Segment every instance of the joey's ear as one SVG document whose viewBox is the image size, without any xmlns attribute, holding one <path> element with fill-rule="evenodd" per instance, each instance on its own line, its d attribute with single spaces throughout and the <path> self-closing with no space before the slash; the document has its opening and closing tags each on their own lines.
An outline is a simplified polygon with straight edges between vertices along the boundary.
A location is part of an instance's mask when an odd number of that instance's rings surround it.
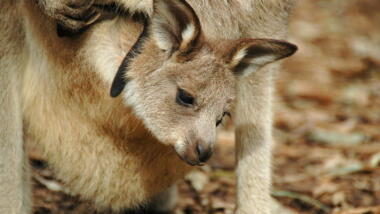
<svg viewBox="0 0 380 214">
<path fill-rule="evenodd" d="M 184 0 L 154 0 L 154 8 L 153 17 L 150 19 L 144 19 L 144 29 L 136 42 L 130 50 L 120 66 L 113 81 L 110 92 L 111 97 L 117 97 L 122 92 L 126 85 L 128 80 L 125 75 L 129 68 L 131 62 L 137 55 L 141 53 L 141 49 L 145 38 L 149 37 L 153 39 L 153 40 L 159 48 L 171 54 L 175 51 L 179 51 L 177 57 L 183 57 L 184 60 L 199 47 L 201 36 L 201 26 L 198 18 L 191 6 Z"/>
<path fill-rule="evenodd" d="M 198 46 L 201 35 L 201 28 L 199 20 L 196 14 L 190 5 L 184 0 L 159 0 L 155 2 L 151 28 L 151 35 L 159 48 L 170 53 L 170 54 L 178 50 L 182 54 L 188 54 Z"/>
<path fill-rule="evenodd" d="M 236 75 L 243 76 L 249 75 L 251 73 L 256 71 L 265 65 L 270 63 L 292 55 L 297 51 L 297 46 L 287 42 L 278 40 L 266 39 L 241 39 L 233 42 L 224 55 L 228 65 L 233 71 Z"/>
<path fill-rule="evenodd" d="M 145 19 L 144 22 L 144 27 L 142 32 L 123 60 L 121 64 L 118 69 L 111 86 L 110 93 L 111 97 L 117 97 L 124 89 L 126 85 L 128 80 L 126 76 L 126 72 L 127 72 L 130 66 L 131 61 L 138 55 L 140 54 L 142 50 L 141 50 L 144 40 L 148 37 L 148 33 L 149 21 Z"/>
</svg>

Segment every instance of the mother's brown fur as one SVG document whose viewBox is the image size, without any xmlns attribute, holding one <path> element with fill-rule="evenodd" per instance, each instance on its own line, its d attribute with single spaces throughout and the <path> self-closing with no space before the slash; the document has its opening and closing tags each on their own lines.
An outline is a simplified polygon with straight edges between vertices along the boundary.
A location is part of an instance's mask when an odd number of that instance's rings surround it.
<svg viewBox="0 0 380 214">
<path fill-rule="evenodd" d="M 80 51 L 85 50 L 95 42 L 104 42 L 104 44 L 98 44 L 97 48 L 108 48 L 110 54 L 117 52 L 114 60 L 119 64 L 128 49 L 139 31 L 140 26 L 125 20 L 115 20 L 103 23 L 79 39 L 63 39 L 54 35 L 55 26 L 53 21 L 46 22 L 44 17 L 36 6 L 25 0 L 24 13 L 28 18 L 26 24 L 28 33 L 29 49 L 32 53 L 28 68 L 25 73 L 23 90 L 25 131 L 28 141 L 36 142 L 36 147 L 42 149 L 46 158 L 49 162 L 59 178 L 63 180 L 74 193 L 80 194 L 86 199 L 94 199 L 98 207 L 108 207 L 110 203 L 115 210 L 126 207 L 136 206 L 168 187 L 184 174 L 189 168 L 184 162 L 180 161 L 172 148 L 158 143 L 156 139 L 150 135 L 139 119 L 132 115 L 129 108 L 124 107 L 121 99 L 113 99 L 108 95 L 109 87 L 94 70 L 98 69 L 88 62 L 87 55 Z M 97 35 L 101 35 L 105 38 L 100 40 Z M 47 31 L 49 36 L 44 36 Z M 127 197 L 131 195 L 136 197 Z"/>
</svg>

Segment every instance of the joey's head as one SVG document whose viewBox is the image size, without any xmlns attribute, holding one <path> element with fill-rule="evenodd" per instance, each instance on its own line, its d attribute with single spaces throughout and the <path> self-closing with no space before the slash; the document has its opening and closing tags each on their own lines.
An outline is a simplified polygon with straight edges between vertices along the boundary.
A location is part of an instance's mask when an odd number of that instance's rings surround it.
<svg viewBox="0 0 380 214">
<path fill-rule="evenodd" d="M 297 48 L 292 44 L 282 41 L 267 39 L 247 39 L 217 41 L 209 40 L 202 32 L 201 25 L 193 9 L 183 0 L 157 0 L 155 4 L 154 14 L 136 43 L 124 60 L 114 80 L 111 90 L 111 96 L 122 94 L 126 104 L 132 107 L 137 116 L 141 118 L 146 126 L 159 141 L 173 147 L 181 158 L 191 165 L 199 165 L 208 160 L 212 153 L 216 137 L 216 128 L 221 122 L 224 116 L 229 115 L 233 105 L 236 93 L 236 85 L 239 80 L 258 70 L 265 65 L 293 54 Z"/>
</svg>

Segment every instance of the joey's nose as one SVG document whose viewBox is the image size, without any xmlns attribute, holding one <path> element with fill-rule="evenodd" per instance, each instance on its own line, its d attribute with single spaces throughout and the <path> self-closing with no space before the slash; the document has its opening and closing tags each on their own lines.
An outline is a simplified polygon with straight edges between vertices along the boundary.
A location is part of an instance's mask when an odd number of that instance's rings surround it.
<svg viewBox="0 0 380 214">
<path fill-rule="evenodd" d="M 180 158 L 184 161 L 193 166 L 196 165 L 203 165 L 203 163 L 207 161 L 211 156 L 213 152 L 213 143 L 206 143 L 202 141 L 194 141 L 192 142 L 182 143 L 178 143 L 175 147 L 175 149 Z"/>
<path fill-rule="evenodd" d="M 211 146 L 208 146 L 212 144 L 207 145 L 207 146 L 203 144 L 197 144 L 196 149 L 196 153 L 197 151 L 198 158 L 201 163 L 203 163 L 210 159 L 211 156 L 213 152 Z"/>
</svg>

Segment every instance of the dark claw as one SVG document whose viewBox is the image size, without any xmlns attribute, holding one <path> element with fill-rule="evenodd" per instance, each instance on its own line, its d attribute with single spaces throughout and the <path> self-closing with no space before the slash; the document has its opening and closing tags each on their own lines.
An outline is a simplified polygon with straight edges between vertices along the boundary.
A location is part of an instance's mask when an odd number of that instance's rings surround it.
<svg viewBox="0 0 380 214">
<path fill-rule="evenodd" d="M 89 27 L 90 26 L 85 26 L 76 31 L 72 31 L 72 30 L 65 27 L 60 24 L 57 24 L 57 33 L 58 37 L 74 37 L 81 34 L 86 31 Z"/>
<path fill-rule="evenodd" d="M 80 5 L 68 5 L 58 12 L 59 16 L 57 18 L 57 35 L 60 37 L 72 37 L 82 33 L 85 31 L 100 18 L 100 12 L 94 7 L 92 3 L 87 2 L 87 3 Z"/>
</svg>

